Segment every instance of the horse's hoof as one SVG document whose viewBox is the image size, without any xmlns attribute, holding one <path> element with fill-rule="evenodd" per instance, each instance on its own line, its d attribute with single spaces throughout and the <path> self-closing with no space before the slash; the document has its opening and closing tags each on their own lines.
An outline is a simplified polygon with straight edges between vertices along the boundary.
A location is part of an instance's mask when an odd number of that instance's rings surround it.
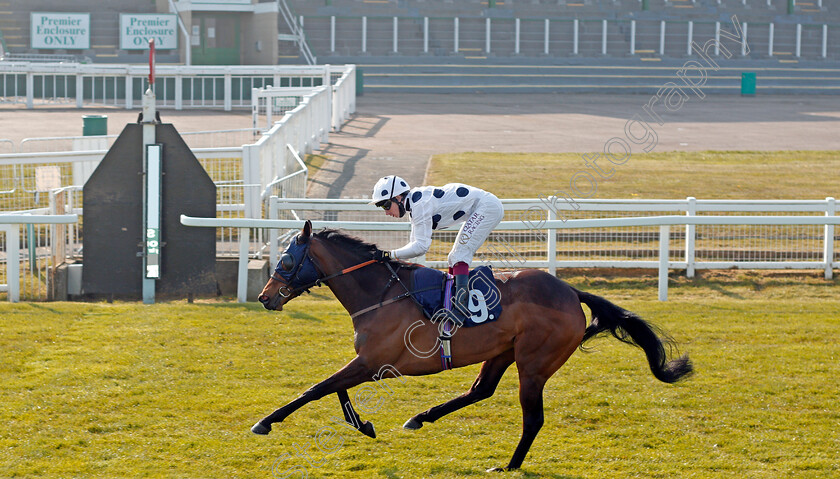
<svg viewBox="0 0 840 479">
<path fill-rule="evenodd" d="M 365 421 L 362 425 L 360 429 L 360 433 L 361 432 L 365 435 L 371 438 L 376 438 L 376 434 L 374 426 L 371 422 L 367 421 Z"/>
<path fill-rule="evenodd" d="M 251 428 L 251 432 L 255 434 L 263 435 L 267 435 L 271 430 L 271 426 L 269 424 L 268 426 L 264 425 L 260 422 L 258 422 Z"/>
<path fill-rule="evenodd" d="M 421 428 L 422 427 L 422 423 L 413 418 L 410 418 L 403 426 L 404 429 L 412 430 L 416 430 Z"/>
<path fill-rule="evenodd" d="M 495 467 L 493 468 L 487 469 L 486 473 L 487 471 L 488 473 L 492 472 L 507 472 L 512 471 L 517 469 L 518 468 L 502 467 Z"/>
</svg>

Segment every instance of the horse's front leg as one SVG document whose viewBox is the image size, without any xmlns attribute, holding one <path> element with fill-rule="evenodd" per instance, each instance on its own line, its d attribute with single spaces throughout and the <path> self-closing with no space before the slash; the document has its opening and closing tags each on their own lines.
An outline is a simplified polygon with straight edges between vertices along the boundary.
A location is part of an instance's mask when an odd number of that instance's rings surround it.
<svg viewBox="0 0 840 479">
<path fill-rule="evenodd" d="M 327 395 L 348 389 L 362 383 L 373 380 L 375 372 L 366 366 L 358 356 L 341 369 L 328 378 L 310 388 L 297 398 L 256 423 L 250 430 L 255 434 L 268 434 L 271 429 L 271 424 L 282 421 L 296 410 L 309 402 L 317 400 Z"/>
<path fill-rule="evenodd" d="M 369 437 L 374 438 L 377 436 L 373 425 L 370 421 L 362 421 L 360 417 L 356 412 L 353 407 L 346 390 L 340 390 L 337 393 L 346 422 L 362 433 Z"/>
</svg>

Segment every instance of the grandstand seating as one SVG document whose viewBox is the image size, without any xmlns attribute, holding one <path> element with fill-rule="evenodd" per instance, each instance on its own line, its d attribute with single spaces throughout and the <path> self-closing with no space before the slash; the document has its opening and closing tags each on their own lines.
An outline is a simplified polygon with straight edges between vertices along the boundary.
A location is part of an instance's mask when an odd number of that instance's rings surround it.
<svg viewBox="0 0 840 479">
<path fill-rule="evenodd" d="M 309 44 L 320 63 L 364 62 L 372 57 L 381 57 L 406 63 L 419 62 L 424 58 L 435 57 L 443 61 L 463 59 L 530 59 L 540 64 L 570 57 L 621 58 L 633 55 L 643 58 L 681 58 L 687 56 L 688 21 L 692 21 L 694 37 L 700 39 L 713 37 L 715 21 L 727 25 L 732 14 L 749 25 L 750 58 L 782 58 L 796 54 L 796 28 L 800 23 L 800 52 L 803 59 L 822 60 L 823 24 L 828 24 L 829 61 L 840 58 L 834 39 L 840 27 L 840 2 L 824 0 L 798 0 L 791 14 L 786 0 L 286 0 L 297 18 L 302 18 Z M 141 13 L 168 12 L 168 2 L 164 0 L 76 0 L 57 7 L 55 0 L 0 0 L 0 36 L 8 52 L 18 59 L 48 55 L 91 60 L 96 63 L 137 63 L 145 61 L 142 51 L 120 51 L 117 25 L 119 13 Z M 30 48 L 29 17 L 30 11 L 88 11 L 91 15 L 91 44 L 88 50 L 35 50 Z M 293 41 L 279 39 L 277 63 L 303 63 Z M 178 63 L 182 60 L 175 50 L 158 51 L 158 63 Z M 577 55 L 574 51 L 573 19 L 578 19 Z M 283 19 L 278 17 L 280 37 L 290 32 Z M 489 18 L 492 30 L 491 47 L 487 48 L 486 31 Z M 396 50 L 393 41 L 394 17 L 399 32 Z M 428 49 L 424 44 L 424 21 L 428 21 Z M 520 24 L 519 49 L 516 48 L 516 19 Z M 459 34 L 456 46 L 453 32 L 456 17 Z M 607 49 L 603 47 L 604 19 L 606 23 Z M 631 39 L 631 20 L 635 21 L 635 37 Z M 663 45 L 661 21 L 666 21 Z M 774 29 L 772 46 L 770 31 L 771 23 Z M 261 3 L 275 0 L 255 0 Z"/>
<path fill-rule="evenodd" d="M 642 13 L 643 0 L 385 0 L 286 0 L 300 15 L 309 16 L 322 15 L 367 16 L 427 16 L 432 17 L 477 16 L 554 17 L 604 18 L 608 19 L 625 18 L 641 14 L 647 14 L 669 20 L 683 19 L 688 20 L 697 19 L 714 20 L 734 14 L 755 21 L 769 21 L 780 15 L 788 15 L 788 0 L 693 0 L 647 0 L 648 10 Z M 801 21 L 837 21 L 840 17 L 840 10 L 836 2 L 825 0 L 796 0 L 793 14 L 799 16 Z"/>
<path fill-rule="evenodd" d="M 290 4 L 303 19 L 310 46 L 322 61 L 343 62 L 365 62 L 366 58 L 380 56 L 401 57 L 403 62 L 413 62 L 409 57 L 495 58 L 499 59 L 519 57 L 540 60 L 570 57 L 664 57 L 679 58 L 688 56 L 688 21 L 692 22 L 693 39 L 713 38 L 717 21 L 726 29 L 732 15 L 749 24 L 750 58 L 784 57 L 796 54 L 797 24 L 801 24 L 800 58 L 822 60 L 823 25 L 840 20 L 839 9 L 819 0 L 802 0 L 797 2 L 792 14 L 788 14 L 788 0 L 647 0 L 648 9 L 643 12 L 641 0 L 498 0 L 490 4 L 488 0 L 329 0 L 316 1 L 291 0 Z M 428 52 L 423 49 L 423 18 L 428 16 L 429 40 Z M 573 52 L 573 19 L 578 19 L 579 32 L 577 54 Z M 515 21 L 520 21 L 520 50 L 515 52 Z M 392 43 L 395 16 L 399 33 L 397 49 Z M 488 18 L 491 23 L 492 41 L 488 50 L 486 30 Z M 837 59 L 839 55 L 829 41 L 830 49 L 825 59 Z M 458 17 L 458 41 L 455 45 L 453 22 Z M 604 21 L 606 20 L 607 48 L 603 47 Z M 367 33 L 363 43 L 363 20 Z M 662 21 L 666 22 L 663 42 Z M 770 23 L 774 29 L 771 42 Z"/>
</svg>

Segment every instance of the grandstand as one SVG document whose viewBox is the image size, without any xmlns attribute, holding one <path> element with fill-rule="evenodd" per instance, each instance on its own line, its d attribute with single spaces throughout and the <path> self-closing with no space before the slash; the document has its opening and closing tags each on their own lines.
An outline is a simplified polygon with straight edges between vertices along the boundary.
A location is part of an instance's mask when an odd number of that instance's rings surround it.
<svg viewBox="0 0 840 479">
<path fill-rule="evenodd" d="M 524 58 L 539 64 L 570 57 L 592 58 L 659 57 L 687 57 L 685 42 L 690 27 L 695 37 L 713 36 L 716 22 L 728 24 L 733 15 L 750 26 L 749 37 L 762 48 L 753 48 L 748 58 L 788 57 L 819 60 L 840 58 L 831 41 L 840 27 L 840 9 L 836 3 L 820 0 L 360 0 L 233 0 L 208 2 L 195 0 L 81 0 L 61 3 L 54 0 L 0 0 L 0 35 L 6 51 L 15 59 L 63 55 L 69 59 L 87 59 L 96 63 L 142 63 L 143 51 L 120 49 L 119 14 L 170 14 L 177 9 L 184 26 L 178 34 L 178 50 L 159 50 L 158 59 L 160 63 L 186 63 L 188 42 L 193 64 L 253 64 L 304 63 L 292 25 L 302 24 L 306 41 L 320 63 L 365 62 L 372 57 L 385 57 L 401 63 L 428 63 L 421 58 L 510 60 Z M 33 49 L 29 26 L 31 12 L 58 12 L 90 13 L 90 47 L 85 49 Z"/>
<path fill-rule="evenodd" d="M 28 25 L 31 12 L 55 12 L 56 0 L 0 0 L 0 43 L 7 51 L 5 60 L 54 61 L 87 61 L 95 63 L 139 63 L 145 61 L 143 50 L 121 50 L 118 26 L 121 13 L 169 15 L 176 10 L 183 24 L 178 35 L 178 50 L 158 50 L 158 63 L 190 63 L 195 65 L 302 64 L 359 64 L 364 78 L 365 91 L 438 92 L 469 91 L 600 91 L 651 92 L 659 88 L 661 82 L 644 81 L 698 57 L 692 43 L 704 44 L 734 31 L 733 15 L 747 42 L 729 43 L 728 49 L 714 55 L 727 60 L 732 73 L 715 77 L 709 85 L 719 91 L 738 92 L 741 72 L 758 72 L 758 89 L 766 93 L 840 93 L 840 69 L 833 66 L 840 58 L 840 10 L 837 3 L 823 0 L 311 0 L 139 0 L 77 0 L 60 11 L 90 13 L 90 47 L 82 50 L 33 49 Z M 550 67 L 584 68 L 569 75 L 538 69 Z M 478 69 L 491 65 L 500 69 Z"/>
<path fill-rule="evenodd" d="M 448 0 L 328 0 L 324 2 L 293 0 L 291 4 L 304 23 L 307 37 L 313 50 L 324 62 L 340 56 L 342 62 L 353 57 L 389 56 L 393 59 L 418 56 L 481 58 L 498 59 L 524 57 L 538 61 L 566 57 L 623 57 L 650 54 L 662 57 L 687 57 L 686 39 L 691 21 L 694 37 L 714 36 L 716 23 L 728 24 L 733 15 L 752 26 L 752 38 L 766 47 L 773 27 L 773 50 L 757 49 L 750 53 L 751 58 L 796 55 L 795 46 L 799 35 L 800 57 L 822 59 L 823 24 L 832 34 L 840 17 L 837 10 L 818 0 L 791 2 L 787 0 L 559 0 L 454 1 Z M 838 53 L 829 48 L 824 58 L 837 58 Z M 578 45 L 574 47 L 576 28 Z"/>
</svg>

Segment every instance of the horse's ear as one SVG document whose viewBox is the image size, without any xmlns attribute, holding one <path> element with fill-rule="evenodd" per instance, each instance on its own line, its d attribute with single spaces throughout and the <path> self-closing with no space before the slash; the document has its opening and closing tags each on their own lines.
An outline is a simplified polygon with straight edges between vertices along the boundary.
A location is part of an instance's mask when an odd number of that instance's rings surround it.
<svg viewBox="0 0 840 479">
<path fill-rule="evenodd" d="M 304 242 L 308 241 L 312 231 L 312 224 L 310 220 L 306 220 L 301 232 L 300 237 L 301 241 Z"/>
</svg>

